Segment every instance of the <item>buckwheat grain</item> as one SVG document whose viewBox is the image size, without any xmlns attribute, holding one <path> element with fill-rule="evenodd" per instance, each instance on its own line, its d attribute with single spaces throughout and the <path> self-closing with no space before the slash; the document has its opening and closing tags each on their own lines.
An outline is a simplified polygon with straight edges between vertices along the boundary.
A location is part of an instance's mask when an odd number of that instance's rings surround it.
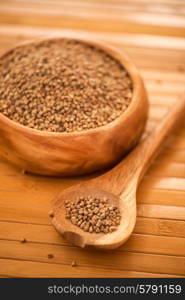
<svg viewBox="0 0 185 300">
<path fill-rule="evenodd" d="M 9 118 L 19 123 L 28 127 L 43 131 L 60 132 L 67 132 L 80 131 L 94 128 L 105 125 L 119 117 L 121 113 L 125 111 L 131 102 L 132 94 L 132 82 L 127 72 L 119 62 L 101 50 L 82 42 L 71 39 L 65 39 L 61 40 L 45 41 L 18 47 L 0 58 L 0 112 Z"/>
</svg>

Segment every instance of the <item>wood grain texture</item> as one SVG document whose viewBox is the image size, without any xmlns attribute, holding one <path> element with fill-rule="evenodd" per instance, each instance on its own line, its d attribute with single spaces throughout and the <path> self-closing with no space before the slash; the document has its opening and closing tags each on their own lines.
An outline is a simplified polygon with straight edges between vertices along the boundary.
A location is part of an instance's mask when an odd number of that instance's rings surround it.
<svg viewBox="0 0 185 300">
<path fill-rule="evenodd" d="M 95 266 L 79 266 L 75 268 L 70 265 L 61 264 L 55 264 L 50 262 L 46 263 L 37 262 L 33 261 L 17 260 L 13 259 L 0 259 L 0 261 L 2 276 L 6 274 L 12 277 L 44 277 L 49 278 L 47 277 L 57 278 L 55 277 L 61 278 L 64 273 L 66 277 L 80 278 L 82 275 L 87 278 L 92 277 L 98 278 L 103 277 L 103 278 L 110 277 L 118 277 L 123 278 L 121 277 L 132 278 L 139 277 L 143 278 L 147 277 L 151 278 L 160 277 L 185 277 L 178 275 L 160 274 L 150 273 L 124 270 L 105 268 L 98 268 Z"/>
<path fill-rule="evenodd" d="M 56 196 L 59 191 L 83 180 L 87 180 L 91 176 L 84 176 L 80 178 L 51 178 L 22 174 L 20 169 L 8 164 L 0 157 L 0 239 L 2 247 L 0 249 L 0 277 L 78 277 L 82 275 L 86 277 L 122 277 L 166 277 L 185 276 L 184 262 L 185 258 L 184 251 L 185 223 L 184 218 L 185 196 L 184 180 L 185 176 L 185 149 L 184 145 L 185 129 L 185 124 L 180 128 L 148 171 L 141 183 L 137 193 L 138 215 L 133 235 L 119 251 L 114 253 L 115 263 L 113 267 L 107 262 L 108 256 L 104 258 L 97 252 L 85 254 L 74 247 L 72 248 L 55 232 L 50 223 L 47 213 L 51 199 Z M 175 104 L 185 85 L 185 41 L 184 18 L 185 6 L 182 0 L 157 0 L 150 2 L 143 0 L 101 0 L 56 1 L 47 0 L 44 8 L 41 0 L 32 0 L 28 2 L 24 0 L 8 0 L 0 2 L 0 54 L 18 43 L 42 37 L 55 37 L 76 35 L 77 37 L 99 39 L 112 45 L 128 54 L 139 69 L 144 80 L 148 92 L 151 105 L 150 118 L 147 129 L 150 134 L 169 107 Z M 49 260 L 46 251 L 40 251 L 44 246 L 46 250 L 48 245 L 50 252 L 56 255 L 55 261 Z M 71 268 L 71 260 L 75 257 L 79 265 Z M 27 245 L 23 245 L 19 241 L 23 236 L 28 239 Z M 16 251 L 8 246 L 16 245 Z M 72 9 L 71 15 L 66 13 Z M 108 260 L 113 260 L 111 254 Z M 24 246 L 26 250 L 24 255 Z"/>
<path fill-rule="evenodd" d="M 115 269 L 115 265 L 119 270 L 135 270 L 139 272 L 148 272 L 152 269 L 154 273 L 164 273 L 164 270 L 168 274 L 184 275 L 185 262 L 184 257 L 178 256 L 163 255 L 155 254 L 139 253 L 124 251 L 119 251 L 95 252 L 91 250 L 85 250 L 81 251 L 81 249 L 72 247 L 67 247 L 67 253 L 65 246 L 51 245 L 47 245 L 35 243 L 30 242 L 22 244 L 18 241 L 0 241 L 1 251 L 1 257 L 9 259 L 10 258 L 21 260 L 43 262 L 47 263 L 51 261 L 54 263 L 64 265 L 70 265 L 73 260 L 75 260 L 79 266 L 95 266 L 98 268 L 104 268 Z M 52 252 L 54 256 L 52 260 L 48 260 L 48 254 Z M 14 253 L 12 255 L 12 248 L 14 249 Z M 113 254 L 115 259 L 111 259 Z"/>
<path fill-rule="evenodd" d="M 144 130 L 148 114 L 148 103 L 147 96 L 143 82 L 137 69 L 129 58 L 116 50 L 99 42 L 82 39 L 76 39 L 81 42 L 100 49 L 114 58 L 126 69 L 129 74 L 133 84 L 133 93 L 132 100 L 128 108 L 115 120 L 107 125 L 88 130 L 83 130 L 82 132 L 62 133 L 46 132 L 26 127 L 11 120 L 4 116 L 0 112 L 0 155 L 10 162 L 31 173 L 43 175 L 61 175 L 65 176 L 80 175 L 107 168 L 116 163 L 137 144 Z M 56 43 L 60 43 L 62 38 L 52 40 Z M 1 57 L 2 58 L 12 50 L 7 50 Z"/>
<path fill-rule="evenodd" d="M 20 241 L 25 235 L 28 242 L 46 244 L 44 245 L 51 244 L 56 245 L 67 246 L 68 244 L 65 239 L 64 239 L 59 235 L 57 233 L 52 226 L 39 225 L 35 224 L 28 224 L 11 222 L 3 222 L 2 220 L 1 225 L 2 232 L 0 232 L 0 239 L 5 241 Z M 146 253 L 154 253 L 171 255 L 184 256 L 185 254 L 185 239 L 177 237 L 171 237 L 159 236 L 143 234 L 138 234 L 134 233 L 130 239 L 122 246 L 117 251 L 130 251 Z M 157 246 L 160 242 L 160 248 Z"/>
</svg>

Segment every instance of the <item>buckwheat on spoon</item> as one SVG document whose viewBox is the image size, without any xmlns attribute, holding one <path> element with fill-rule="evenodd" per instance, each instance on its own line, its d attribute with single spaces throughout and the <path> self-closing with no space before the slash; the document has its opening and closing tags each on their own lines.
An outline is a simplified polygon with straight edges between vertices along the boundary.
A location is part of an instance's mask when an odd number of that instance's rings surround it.
<svg viewBox="0 0 185 300">
<path fill-rule="evenodd" d="M 84 231 L 92 233 L 108 233 L 112 232 L 116 230 L 116 226 L 120 224 L 120 214 L 119 209 L 115 206 L 109 205 L 107 197 L 101 198 L 93 196 L 82 197 L 84 196 L 78 198 L 76 202 L 65 201 L 66 215 L 66 219 L 70 219 L 71 223 L 79 227 Z"/>
</svg>

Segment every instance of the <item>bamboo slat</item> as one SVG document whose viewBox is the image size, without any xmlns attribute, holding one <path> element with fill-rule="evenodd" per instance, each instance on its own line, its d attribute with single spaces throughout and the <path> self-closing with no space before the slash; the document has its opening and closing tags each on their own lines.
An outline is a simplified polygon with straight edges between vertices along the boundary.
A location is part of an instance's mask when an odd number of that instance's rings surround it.
<svg viewBox="0 0 185 300">
<path fill-rule="evenodd" d="M 140 272 L 150 272 L 151 269 L 155 273 L 164 273 L 184 276 L 185 258 L 181 256 L 174 256 L 154 254 L 139 253 L 122 251 L 110 251 L 104 252 L 89 250 L 82 250 L 78 248 L 46 244 L 46 245 L 39 243 L 21 243 L 17 241 L 0 241 L 0 257 L 9 259 L 10 258 L 21 260 L 29 261 L 48 262 L 48 254 L 53 253 L 52 263 L 55 263 L 63 265 L 69 265 L 75 260 L 79 266 L 85 266 L 101 268 L 107 269 L 105 268 L 124 270 L 128 270 Z M 113 255 L 115 259 L 112 259 Z"/>
<path fill-rule="evenodd" d="M 92 277 L 98 278 L 101 277 L 105 278 L 108 277 L 120 277 L 118 278 L 126 277 L 130 278 L 137 277 L 150 277 L 148 278 L 157 277 L 182 277 L 178 275 L 178 276 L 166 274 L 165 275 L 161 274 L 148 273 L 131 271 L 127 270 L 113 270 L 93 267 L 89 268 L 90 267 L 79 266 L 75 268 L 71 266 L 67 265 L 62 265 L 50 263 L 44 263 L 28 261 L 17 260 L 11 259 L 0 259 L 1 271 L 1 275 L 7 274 L 12 277 L 47 277 L 45 278 L 52 277 L 56 278 L 66 277 L 71 277 L 76 278 L 83 276 L 87 278 Z"/>
</svg>

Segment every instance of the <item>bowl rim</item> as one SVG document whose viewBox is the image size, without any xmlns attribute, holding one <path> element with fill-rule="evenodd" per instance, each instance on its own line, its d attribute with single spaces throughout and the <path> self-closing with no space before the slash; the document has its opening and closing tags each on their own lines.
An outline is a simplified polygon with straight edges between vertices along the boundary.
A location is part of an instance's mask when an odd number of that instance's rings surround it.
<svg viewBox="0 0 185 300">
<path fill-rule="evenodd" d="M 26 45 L 30 45 L 53 41 L 58 42 L 64 39 L 77 41 L 94 47 L 101 50 L 109 55 L 115 59 L 118 63 L 122 65 L 129 75 L 132 81 L 133 93 L 131 101 L 129 105 L 126 110 L 121 113 L 117 118 L 110 122 L 104 125 L 94 128 L 88 129 L 84 129 L 80 131 L 66 132 L 52 132 L 44 130 L 40 130 L 23 125 L 7 117 L 0 112 L 0 121 L 6 125 L 14 129 L 24 133 L 48 137 L 78 137 L 96 133 L 102 131 L 106 131 L 117 126 L 125 120 L 131 115 L 135 108 L 139 103 L 140 99 L 138 96 L 143 88 L 145 89 L 143 81 L 136 66 L 126 54 L 115 47 L 107 43 L 97 39 L 88 39 L 83 37 L 69 36 L 71 37 L 61 36 L 60 37 L 44 38 L 37 38 L 34 40 L 25 41 L 17 45 L 6 50 L 0 55 L 0 59 L 7 55 L 15 49 Z"/>
</svg>

